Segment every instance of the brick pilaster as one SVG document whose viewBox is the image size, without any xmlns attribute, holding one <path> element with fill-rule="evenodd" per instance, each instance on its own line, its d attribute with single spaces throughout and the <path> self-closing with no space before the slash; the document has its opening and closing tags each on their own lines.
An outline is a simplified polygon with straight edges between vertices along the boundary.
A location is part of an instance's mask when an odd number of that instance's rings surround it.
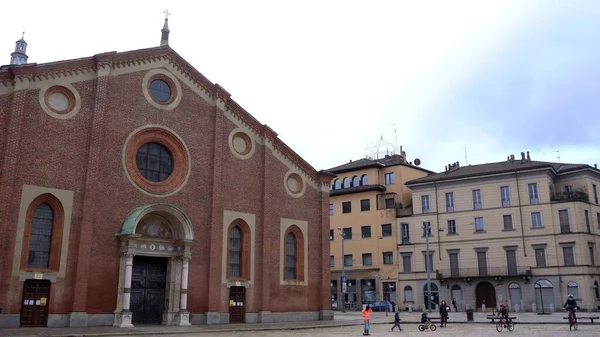
<svg viewBox="0 0 600 337">
<path fill-rule="evenodd" d="M 87 306 L 88 284 L 88 279 L 91 261 L 91 253 L 92 239 L 94 234 L 95 208 L 97 201 L 95 198 L 95 191 L 98 187 L 99 175 L 99 170 L 101 166 L 102 151 L 104 150 L 102 142 L 104 135 L 104 130 L 107 100 L 108 84 L 108 75 L 110 74 L 111 66 L 108 62 L 102 60 L 104 55 L 97 55 L 96 60 L 97 76 L 95 89 L 93 115 L 91 121 L 89 138 L 88 143 L 88 153 L 85 184 L 83 191 L 83 205 L 81 221 L 79 225 L 79 239 L 76 270 L 76 275 L 73 306 L 72 312 L 86 312 Z"/>
<path fill-rule="evenodd" d="M 20 149 L 21 131 L 25 112 L 26 100 L 29 91 L 30 77 L 26 76 L 21 76 L 17 73 L 14 75 L 15 83 L 8 123 L 6 138 L 0 175 L 0 234 L 0 245 L 2 248 L 3 255 L 0 259 L 0 307 L 7 307 L 6 298 L 9 282 L 9 276 L 12 271 L 12 261 L 13 257 L 15 232 L 20 199 L 14 196 L 18 193 L 18 189 L 15 184 L 16 176 L 16 167 L 18 155 Z"/>
</svg>

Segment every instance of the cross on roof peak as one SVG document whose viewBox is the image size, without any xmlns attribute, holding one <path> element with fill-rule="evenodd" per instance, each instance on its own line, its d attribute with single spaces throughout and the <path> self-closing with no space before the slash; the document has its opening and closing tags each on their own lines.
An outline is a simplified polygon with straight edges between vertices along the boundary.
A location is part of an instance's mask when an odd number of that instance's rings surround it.
<svg viewBox="0 0 600 337">
<path fill-rule="evenodd" d="M 171 15 L 168 10 L 166 10 L 162 12 L 167 16 L 164 18 L 168 19 L 169 15 Z"/>
</svg>

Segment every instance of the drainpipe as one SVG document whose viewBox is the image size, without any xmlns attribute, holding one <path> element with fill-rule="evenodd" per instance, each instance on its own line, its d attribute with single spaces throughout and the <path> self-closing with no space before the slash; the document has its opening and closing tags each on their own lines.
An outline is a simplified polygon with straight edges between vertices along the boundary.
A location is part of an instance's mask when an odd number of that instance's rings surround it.
<svg viewBox="0 0 600 337">
<path fill-rule="evenodd" d="M 516 181 L 517 185 L 518 200 L 521 229 L 521 233 L 523 246 L 523 251 L 525 258 L 527 255 L 526 250 L 527 252 L 525 241 L 524 232 L 523 215 L 522 204 L 520 196 L 520 190 L 518 174 L 519 173 L 515 172 Z M 539 190 L 538 193 L 539 194 Z M 538 196 L 539 199 L 539 195 Z"/>
<path fill-rule="evenodd" d="M 441 250 L 440 233 L 441 233 L 439 221 L 439 213 L 438 194 L 438 188 L 436 182 L 434 182 L 435 192 L 436 212 L 437 236 L 436 234 L 438 246 L 438 254 L 440 262 L 442 260 L 441 255 Z"/>
</svg>

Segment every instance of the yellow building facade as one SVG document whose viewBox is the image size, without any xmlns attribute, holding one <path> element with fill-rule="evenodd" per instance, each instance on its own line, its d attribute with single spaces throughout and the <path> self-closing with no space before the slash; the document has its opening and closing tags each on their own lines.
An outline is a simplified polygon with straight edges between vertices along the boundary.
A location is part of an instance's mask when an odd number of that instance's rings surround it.
<svg viewBox="0 0 600 337">
<path fill-rule="evenodd" d="M 332 181 L 330 195 L 330 253 L 332 309 L 341 309 L 344 302 L 348 310 L 360 309 L 363 304 L 386 299 L 397 303 L 396 294 L 398 270 L 397 249 L 396 216 L 410 211 L 411 197 L 411 190 L 405 186 L 405 182 L 426 176 L 432 172 L 421 168 L 406 161 L 406 154 L 385 155 L 382 159 L 361 159 L 327 170 L 337 176 Z M 345 296 L 342 296 L 342 263 L 347 280 Z M 344 254 L 342 254 L 342 232 L 344 237 Z"/>
<path fill-rule="evenodd" d="M 421 310 L 427 305 L 426 287 L 426 257 L 430 266 L 432 307 L 444 299 L 449 305 L 454 297 L 459 310 L 485 307 L 490 310 L 501 302 L 507 303 L 513 311 L 549 312 L 562 309 L 569 293 L 573 295 L 583 310 L 600 310 L 600 274 L 598 248 L 600 244 L 600 208 L 599 203 L 600 169 L 586 165 L 553 163 L 532 161 L 528 152 L 516 158 L 512 155 L 502 162 L 461 167 L 458 163 L 447 165 L 445 172 L 410 181 L 405 185 L 412 190 L 413 215 L 397 218 L 399 266 L 398 300 L 401 308 Z M 430 228 L 428 251 L 426 247 L 425 228 Z"/>
</svg>

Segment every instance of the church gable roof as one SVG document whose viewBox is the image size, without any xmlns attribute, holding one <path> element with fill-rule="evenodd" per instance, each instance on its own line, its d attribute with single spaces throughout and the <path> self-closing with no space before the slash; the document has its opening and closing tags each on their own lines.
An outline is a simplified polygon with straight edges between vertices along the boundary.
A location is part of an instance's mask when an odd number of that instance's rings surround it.
<svg viewBox="0 0 600 337">
<path fill-rule="evenodd" d="M 50 78 L 74 76 L 85 74 L 95 74 L 105 68 L 110 68 L 119 73 L 126 73 L 125 68 L 145 65 L 149 63 L 166 61 L 178 71 L 185 79 L 186 84 L 200 90 L 204 96 L 212 100 L 220 101 L 224 103 L 225 110 L 231 113 L 263 139 L 271 143 L 274 149 L 281 153 L 285 157 L 295 166 L 319 185 L 328 184 L 331 176 L 324 172 L 318 172 L 306 161 L 282 141 L 274 131 L 265 124 L 261 123 L 231 98 L 229 93 L 218 84 L 213 83 L 170 47 L 168 45 L 158 47 L 122 52 L 109 52 L 83 58 L 39 64 L 33 63 L 17 66 L 10 65 L 0 67 L 0 95 L 7 88 L 14 87 L 16 83 L 29 79 L 34 82 Z"/>
</svg>

